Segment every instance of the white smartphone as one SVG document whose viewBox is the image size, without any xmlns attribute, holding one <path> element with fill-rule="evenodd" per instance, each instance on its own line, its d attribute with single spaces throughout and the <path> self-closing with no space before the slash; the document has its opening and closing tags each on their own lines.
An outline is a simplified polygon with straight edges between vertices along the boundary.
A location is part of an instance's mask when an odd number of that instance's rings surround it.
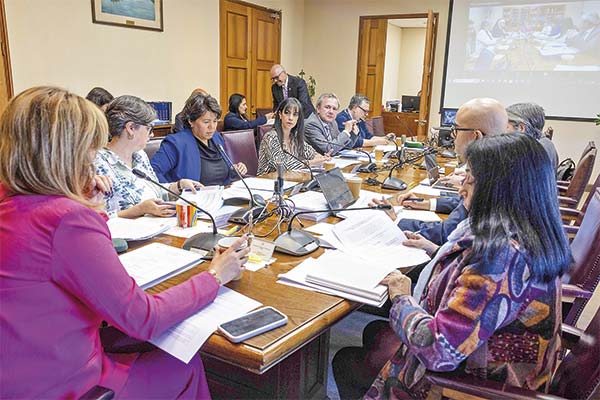
<svg viewBox="0 0 600 400">
<path fill-rule="evenodd" d="M 224 323 L 218 326 L 218 330 L 232 342 L 237 343 L 258 335 L 265 332 L 286 324 L 288 319 L 284 314 L 272 307 L 268 306 L 251 312 L 241 317 Z"/>
</svg>

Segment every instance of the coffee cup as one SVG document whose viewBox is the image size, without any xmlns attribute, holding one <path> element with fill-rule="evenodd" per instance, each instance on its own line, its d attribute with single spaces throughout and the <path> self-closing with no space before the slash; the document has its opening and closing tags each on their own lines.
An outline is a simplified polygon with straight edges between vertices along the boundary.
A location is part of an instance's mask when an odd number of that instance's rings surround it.
<svg viewBox="0 0 600 400">
<path fill-rule="evenodd" d="M 192 206 L 181 200 L 178 200 L 175 204 L 176 211 L 177 225 L 178 227 L 187 228 L 196 226 L 198 217 L 198 212 L 197 208 Z"/>
<path fill-rule="evenodd" d="M 445 164 L 444 165 L 444 172 L 446 176 L 447 176 L 453 173 L 456 167 L 456 165 L 452 163 L 447 163 Z"/>
<path fill-rule="evenodd" d="M 377 148 L 377 146 L 374 150 L 375 158 L 376 161 L 382 161 L 384 154 L 384 152 L 382 148 Z"/>
<path fill-rule="evenodd" d="M 362 182 L 362 178 L 358 177 L 348 177 L 347 182 L 348 186 L 354 198 L 359 199 Z"/>
<path fill-rule="evenodd" d="M 227 236 L 218 240 L 217 245 L 221 251 L 224 251 L 228 249 L 238 240 L 239 240 L 239 237 Z M 243 249 L 247 247 L 248 245 L 247 241 L 241 244 L 238 248 L 239 249 Z M 232 280 L 236 281 L 242 279 L 243 272 L 243 270 L 237 277 Z"/>
<path fill-rule="evenodd" d="M 323 164 L 324 169 L 327 171 L 334 169 L 336 166 L 335 162 L 333 161 L 325 161 Z"/>
</svg>

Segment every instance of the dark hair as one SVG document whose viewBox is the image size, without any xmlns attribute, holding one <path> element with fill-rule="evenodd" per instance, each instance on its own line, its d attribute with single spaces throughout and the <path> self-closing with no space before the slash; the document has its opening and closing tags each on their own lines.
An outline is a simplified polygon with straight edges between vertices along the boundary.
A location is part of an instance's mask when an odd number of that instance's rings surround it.
<svg viewBox="0 0 600 400">
<path fill-rule="evenodd" d="M 113 137 L 121 135 L 127 123 L 132 122 L 138 125 L 150 125 L 157 117 L 155 110 L 143 100 L 137 97 L 128 95 L 124 95 L 118 97 L 111 102 L 108 106 L 105 113 L 109 127 L 109 132 Z"/>
<path fill-rule="evenodd" d="M 530 136 L 510 133 L 485 137 L 472 143 L 467 149 L 465 155 L 474 179 L 474 190 L 470 208 L 470 217 L 471 227 L 474 237 L 472 259 L 482 261 L 484 265 L 492 265 L 495 257 L 500 254 L 511 239 L 516 240 L 525 252 L 533 280 L 547 282 L 566 272 L 572 261 L 569 245 L 562 226 L 559 210 L 555 174 L 550 161 L 542 145 Z"/>
<path fill-rule="evenodd" d="M 207 112 L 213 112 L 220 119 L 222 112 L 221 108 L 216 99 L 209 95 L 199 93 L 193 95 L 188 98 L 182 111 L 183 115 L 183 120 L 185 128 L 190 128 L 190 121 L 194 121 L 203 115 Z"/>
<path fill-rule="evenodd" d="M 542 107 L 534 103 L 517 103 L 506 107 L 509 123 L 509 124 L 513 125 L 523 124 L 525 128 L 525 133 L 535 139 L 539 140 L 543 135 L 543 129 L 545 122 L 545 112 Z"/>
<path fill-rule="evenodd" d="M 289 97 L 280 103 L 276 111 L 274 124 L 273 128 L 277 133 L 280 144 L 283 150 L 283 131 L 280 113 L 285 113 L 286 111 L 297 112 L 298 114 L 298 120 L 296 126 L 291 131 L 292 152 L 296 151 L 296 156 L 302 159 L 304 158 L 304 118 L 301 103 L 295 98 Z"/>
<path fill-rule="evenodd" d="M 363 102 L 370 103 L 370 102 L 367 96 L 366 96 L 362 94 L 358 93 L 353 96 L 352 97 L 349 103 L 348 109 L 352 109 L 358 106 Z"/>
<path fill-rule="evenodd" d="M 242 102 L 245 98 L 246 97 L 241 94 L 235 93 L 230 96 L 229 101 L 229 112 L 233 113 L 246 120 L 248 120 L 246 114 L 240 114 L 239 109 L 240 106 Z"/>
<path fill-rule="evenodd" d="M 99 107 L 101 107 L 111 102 L 114 98 L 112 94 L 105 89 L 101 87 L 95 87 L 87 94 L 86 99 L 94 103 Z"/>
</svg>

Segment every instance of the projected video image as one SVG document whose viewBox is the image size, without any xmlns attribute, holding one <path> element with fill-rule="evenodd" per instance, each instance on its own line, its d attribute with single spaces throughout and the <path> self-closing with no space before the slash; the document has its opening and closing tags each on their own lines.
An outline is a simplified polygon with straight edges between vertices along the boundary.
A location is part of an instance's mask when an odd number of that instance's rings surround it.
<svg viewBox="0 0 600 400">
<path fill-rule="evenodd" d="M 464 71 L 600 71 L 600 1 L 584 1 L 542 2 L 534 3 L 530 1 L 507 5 L 479 5 L 473 2 L 468 9 Z"/>
</svg>

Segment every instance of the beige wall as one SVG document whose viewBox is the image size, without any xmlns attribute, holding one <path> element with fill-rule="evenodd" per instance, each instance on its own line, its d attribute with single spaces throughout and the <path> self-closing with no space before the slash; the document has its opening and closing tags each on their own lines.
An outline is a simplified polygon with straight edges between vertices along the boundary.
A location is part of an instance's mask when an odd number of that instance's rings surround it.
<svg viewBox="0 0 600 400">
<path fill-rule="evenodd" d="M 439 22 L 433 79 L 430 121 L 435 126 L 440 122 L 438 111 L 441 95 L 442 77 L 447 25 L 449 1 L 443 0 L 425 0 L 417 1 L 395 0 L 305 0 L 304 17 L 304 63 L 307 69 L 313 72 L 318 82 L 317 92 L 330 91 L 336 92 L 344 105 L 355 92 L 359 21 L 359 16 L 398 14 L 423 13 L 429 8 L 439 14 Z M 577 160 L 587 141 L 594 140 L 600 145 L 600 128 L 591 123 L 558 121 L 548 121 L 555 129 L 555 143 L 561 159 L 569 157 Z M 600 161 L 596 161 L 594 177 L 600 172 Z"/>
<path fill-rule="evenodd" d="M 174 110 L 180 110 L 192 89 L 201 87 L 218 97 L 219 91 L 219 0 L 180 0 L 163 2 L 164 32 L 159 32 L 92 24 L 90 0 L 5 0 L 15 94 L 34 85 L 48 84 L 61 86 L 84 96 L 93 86 L 103 86 L 115 95 L 134 94 L 146 100 L 172 100 Z M 301 33 L 304 25 L 304 2 L 294 0 L 258 0 L 253 3 L 282 11 L 282 63 L 291 71 L 300 71 L 302 60 L 303 37 Z"/>
<path fill-rule="evenodd" d="M 402 29 L 395 25 L 388 23 L 387 27 L 386 46 L 385 61 L 383 87 L 382 102 L 384 104 L 389 100 L 398 99 L 398 86 L 400 74 L 399 75 L 402 50 Z"/>
<path fill-rule="evenodd" d="M 402 28 L 402 45 L 401 58 L 398 71 L 398 85 L 397 96 L 408 95 L 416 95 L 421 89 L 421 82 L 423 70 L 423 57 L 425 46 L 426 29 L 422 28 Z"/>
</svg>

